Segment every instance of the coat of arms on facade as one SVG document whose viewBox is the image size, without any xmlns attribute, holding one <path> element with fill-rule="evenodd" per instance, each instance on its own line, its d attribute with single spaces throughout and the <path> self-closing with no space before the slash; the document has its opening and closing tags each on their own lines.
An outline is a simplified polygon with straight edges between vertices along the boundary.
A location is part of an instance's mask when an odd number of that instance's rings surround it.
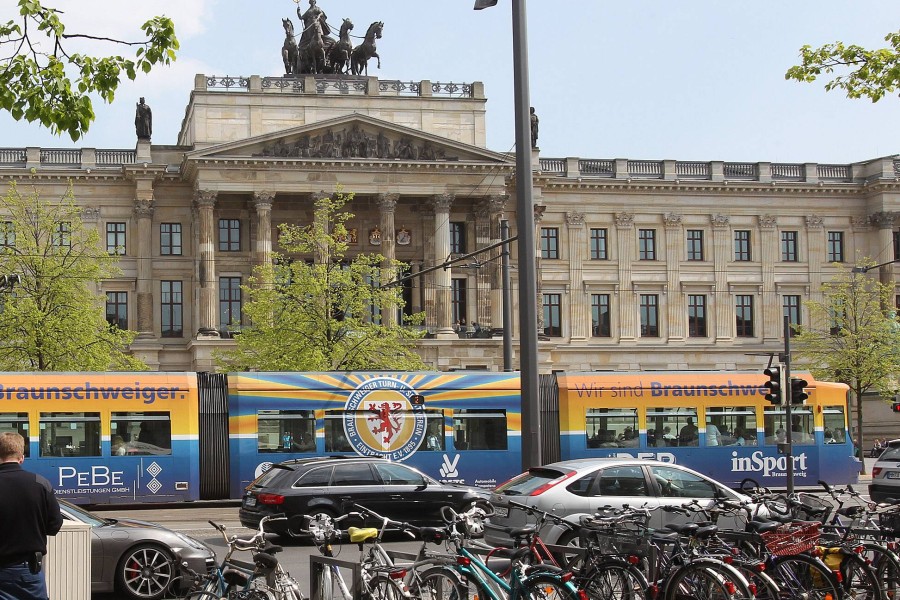
<svg viewBox="0 0 900 600">
<path fill-rule="evenodd" d="M 381 246 L 382 234 L 380 228 L 376 227 L 370 231 L 369 236 L 369 241 L 371 245 Z"/>
<path fill-rule="evenodd" d="M 351 229 L 347 229 L 346 233 L 334 236 L 336 240 L 341 243 L 352 244 L 356 244 L 358 240 L 358 233 L 356 227 Z"/>
<path fill-rule="evenodd" d="M 400 228 L 396 233 L 396 241 L 398 245 L 409 245 L 411 242 L 411 232 L 405 228 Z"/>
</svg>

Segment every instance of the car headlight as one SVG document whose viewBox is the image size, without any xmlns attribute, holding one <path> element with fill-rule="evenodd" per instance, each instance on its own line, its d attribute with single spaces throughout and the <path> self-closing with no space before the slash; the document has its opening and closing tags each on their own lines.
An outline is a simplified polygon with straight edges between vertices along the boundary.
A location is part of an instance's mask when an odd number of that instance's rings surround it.
<svg viewBox="0 0 900 600">
<path fill-rule="evenodd" d="M 176 537 L 185 545 L 194 549 L 199 550 L 208 550 L 208 547 L 202 543 L 190 537 L 179 532 L 174 532 Z M 178 550 L 173 548 L 173 550 Z"/>
</svg>

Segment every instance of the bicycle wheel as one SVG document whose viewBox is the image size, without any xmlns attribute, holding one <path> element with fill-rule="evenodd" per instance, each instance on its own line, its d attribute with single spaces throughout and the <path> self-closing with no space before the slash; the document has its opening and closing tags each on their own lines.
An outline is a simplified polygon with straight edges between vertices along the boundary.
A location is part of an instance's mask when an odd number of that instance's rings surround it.
<svg viewBox="0 0 900 600">
<path fill-rule="evenodd" d="M 841 584 L 845 593 L 845 597 L 857 600 L 883 600 L 882 589 L 875 572 L 865 561 L 855 554 L 844 555 L 840 568 L 843 579 Z"/>
<path fill-rule="evenodd" d="M 646 586 L 638 575 L 628 566 L 612 563 L 607 563 L 594 568 L 588 576 L 578 582 L 579 587 L 585 591 L 592 600 L 644 600 L 646 596 Z"/>
<path fill-rule="evenodd" d="M 468 596 L 468 587 L 461 579 L 458 573 L 449 567 L 433 566 L 419 573 L 415 573 L 410 589 L 413 596 L 426 600 L 466 600 Z"/>
<path fill-rule="evenodd" d="M 719 572 L 704 565 L 687 565 L 678 569 L 665 583 L 664 600 L 735 600 L 735 594 L 731 590 L 725 577 Z"/>
<path fill-rule="evenodd" d="M 389 577 L 384 575 L 376 575 L 368 582 L 368 596 L 370 600 L 403 600 L 409 598 L 410 596 L 404 585 Z"/>
<path fill-rule="evenodd" d="M 866 543 L 864 547 L 863 558 L 869 561 L 874 569 L 881 588 L 884 600 L 900 600 L 900 560 L 895 553 L 878 544 Z"/>
<path fill-rule="evenodd" d="M 782 596 L 792 598 L 804 598 L 808 600 L 838 600 L 844 597 L 843 592 L 830 570 L 819 560 L 811 556 L 803 555 L 777 557 L 772 561 L 773 565 L 768 572 L 776 581 L 781 589 Z"/>
<path fill-rule="evenodd" d="M 323 565 L 317 570 L 313 590 L 313 596 L 321 600 L 345 600 L 344 595 L 336 578 L 331 567 Z"/>
<path fill-rule="evenodd" d="M 533 600 L 580 600 L 576 588 L 572 585 L 566 584 L 558 577 L 548 574 L 538 574 L 529 577 L 523 582 L 522 595 L 526 598 Z"/>
</svg>

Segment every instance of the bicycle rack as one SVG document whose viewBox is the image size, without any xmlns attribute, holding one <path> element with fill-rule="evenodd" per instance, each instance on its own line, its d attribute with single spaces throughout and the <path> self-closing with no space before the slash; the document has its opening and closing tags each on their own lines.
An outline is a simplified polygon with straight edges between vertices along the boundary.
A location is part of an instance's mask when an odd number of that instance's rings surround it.
<svg viewBox="0 0 900 600">
<path fill-rule="evenodd" d="M 318 589 L 319 575 L 324 568 L 328 568 L 334 566 L 351 571 L 350 588 L 354 600 L 360 600 L 361 596 L 361 566 L 358 562 L 336 558 L 317 555 L 310 555 L 310 566 L 309 570 L 310 576 L 310 587 L 309 600 L 322 600 L 321 590 Z"/>
</svg>

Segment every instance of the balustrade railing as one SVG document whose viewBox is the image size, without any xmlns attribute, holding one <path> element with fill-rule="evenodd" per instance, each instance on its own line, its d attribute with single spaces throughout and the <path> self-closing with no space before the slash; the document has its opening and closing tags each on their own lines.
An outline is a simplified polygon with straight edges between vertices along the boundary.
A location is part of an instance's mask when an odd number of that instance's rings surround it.
<svg viewBox="0 0 900 600">
<path fill-rule="evenodd" d="M 759 175 L 758 165 L 754 163 L 732 163 L 726 162 L 723 166 L 723 174 L 726 179 L 747 179 L 749 180 L 758 179 Z"/>
<path fill-rule="evenodd" d="M 361 95 L 367 94 L 367 83 L 366 78 L 362 77 L 351 78 L 330 76 L 332 77 L 315 77 L 316 89 L 316 93 L 322 94 Z"/>
<path fill-rule="evenodd" d="M 589 175 L 593 175 L 605 177 L 615 177 L 615 166 L 613 160 L 604 160 L 584 159 L 579 161 L 579 169 L 582 174 Z"/>
<path fill-rule="evenodd" d="M 676 177 L 688 179 L 709 179 L 711 176 L 710 166 L 708 162 L 676 162 Z"/>
<path fill-rule="evenodd" d="M 659 161 L 628 161 L 628 173 L 630 177 L 653 178 L 660 178 L 662 175 L 662 163 Z"/>
<path fill-rule="evenodd" d="M 215 90 L 219 89 L 232 90 L 233 88 L 249 90 L 249 78 L 241 76 L 225 76 L 221 77 L 211 76 L 207 78 L 207 89 Z"/>
<path fill-rule="evenodd" d="M 819 164 L 821 165 L 817 165 L 817 174 L 820 180 L 835 181 L 842 181 L 847 182 L 851 181 L 851 175 L 849 165 Z"/>
<path fill-rule="evenodd" d="M 22 148 L 0 148 L 0 164 L 7 165 L 24 165 L 26 162 L 26 150 Z"/>
<path fill-rule="evenodd" d="M 40 149 L 40 164 L 73 166 L 77 167 L 81 166 L 81 149 Z"/>
<path fill-rule="evenodd" d="M 264 91 L 269 90 L 273 90 L 286 93 L 293 93 L 302 94 L 305 90 L 305 84 L 303 79 L 297 78 L 275 77 L 263 77 L 261 80 L 261 86 Z"/>
<path fill-rule="evenodd" d="M 771 175 L 773 180 L 802 181 L 805 176 L 804 166 L 801 164 L 791 164 L 773 163 L 771 166 Z"/>
<path fill-rule="evenodd" d="M 134 164 L 137 153 L 133 150 L 98 149 L 96 152 L 96 164 L 99 166 L 115 166 L 127 164 Z"/>
<path fill-rule="evenodd" d="M 419 96 L 421 87 L 418 82 L 405 82 L 398 80 L 379 80 L 379 90 L 382 94 L 391 92 L 403 96 Z"/>
<path fill-rule="evenodd" d="M 541 158 L 539 161 L 541 171 L 547 173 L 565 175 L 566 173 L 566 164 L 564 159 L 548 158 Z"/>
</svg>

